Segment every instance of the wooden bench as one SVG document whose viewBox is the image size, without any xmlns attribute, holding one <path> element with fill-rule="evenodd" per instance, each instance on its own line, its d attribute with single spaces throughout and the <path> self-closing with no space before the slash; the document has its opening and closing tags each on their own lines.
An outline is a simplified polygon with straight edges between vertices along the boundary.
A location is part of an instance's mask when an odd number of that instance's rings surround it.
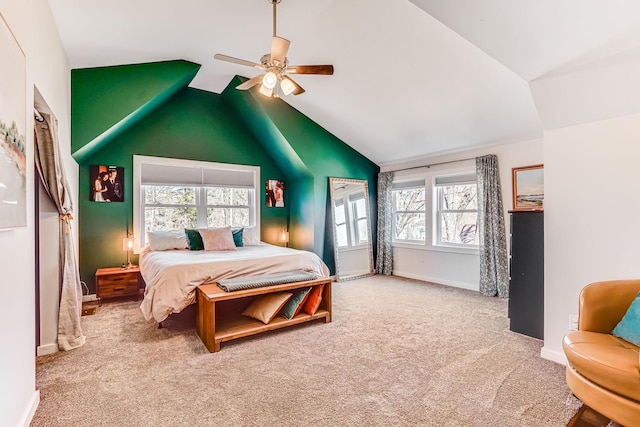
<svg viewBox="0 0 640 427">
<path fill-rule="evenodd" d="M 331 322 L 332 303 L 331 298 L 331 278 L 320 278 L 311 281 L 297 282 L 230 292 L 226 292 L 220 289 L 217 284 L 200 285 L 197 289 L 197 305 L 196 328 L 197 333 L 209 351 L 214 352 L 219 351 L 222 342 L 227 341 L 310 321 L 322 319 L 327 323 Z M 295 290 L 304 287 L 315 286 L 324 284 L 322 299 L 320 306 L 314 315 L 310 315 L 303 312 L 290 319 L 280 315 L 276 316 L 271 322 L 265 324 L 260 321 L 242 315 L 241 312 L 258 296 L 270 293 Z"/>
</svg>

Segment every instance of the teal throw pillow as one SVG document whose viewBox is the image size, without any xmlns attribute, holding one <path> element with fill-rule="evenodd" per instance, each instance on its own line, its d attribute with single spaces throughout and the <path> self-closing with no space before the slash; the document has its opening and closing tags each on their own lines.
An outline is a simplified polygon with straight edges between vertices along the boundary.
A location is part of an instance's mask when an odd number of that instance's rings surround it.
<svg viewBox="0 0 640 427">
<path fill-rule="evenodd" d="M 235 246 L 238 247 L 243 247 L 243 228 L 238 228 L 240 229 L 236 229 L 232 230 L 232 234 Z"/>
<path fill-rule="evenodd" d="M 284 306 L 282 310 L 282 314 L 288 319 L 292 319 L 298 311 L 299 313 L 298 307 L 303 304 L 307 295 L 311 291 L 311 287 L 305 287 L 307 288 L 302 288 L 294 292 L 294 293 Z"/>
<path fill-rule="evenodd" d="M 197 229 L 185 229 L 185 232 L 189 246 L 189 250 L 204 250 L 204 244 L 201 236 Z"/>
<path fill-rule="evenodd" d="M 625 315 L 612 332 L 612 334 L 637 345 L 640 345 L 640 292 L 627 311 Z"/>
</svg>

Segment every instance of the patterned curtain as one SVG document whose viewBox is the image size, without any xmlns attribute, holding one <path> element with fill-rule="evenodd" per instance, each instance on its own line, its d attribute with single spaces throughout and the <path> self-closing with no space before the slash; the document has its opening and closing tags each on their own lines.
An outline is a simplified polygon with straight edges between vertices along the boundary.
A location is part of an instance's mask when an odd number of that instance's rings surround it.
<svg viewBox="0 0 640 427">
<path fill-rule="evenodd" d="M 480 258 L 480 292 L 485 295 L 505 298 L 509 297 L 508 286 L 509 279 L 506 237 L 497 155 L 488 155 L 476 158 L 477 189 L 478 195 L 478 218 Z"/>
<path fill-rule="evenodd" d="M 56 119 L 50 115 L 42 113 L 42 120 L 37 118 L 35 124 L 35 157 L 36 165 L 44 187 L 59 211 L 60 223 L 60 260 L 62 281 L 61 283 L 58 322 L 58 347 L 62 350 L 70 350 L 81 346 L 86 342 L 81 328 L 82 290 L 75 252 L 75 245 L 70 223 L 73 208 L 59 150 Z"/>
<path fill-rule="evenodd" d="M 378 196 L 377 194 L 378 206 L 377 245 L 376 267 L 375 274 L 392 275 L 392 242 L 393 222 L 392 191 L 393 172 L 381 172 L 378 176 Z"/>
</svg>

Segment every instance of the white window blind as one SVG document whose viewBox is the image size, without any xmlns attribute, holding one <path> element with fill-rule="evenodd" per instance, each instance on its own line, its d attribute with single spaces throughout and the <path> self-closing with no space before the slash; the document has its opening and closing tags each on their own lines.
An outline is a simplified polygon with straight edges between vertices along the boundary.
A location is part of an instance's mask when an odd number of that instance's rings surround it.
<svg viewBox="0 0 640 427">
<path fill-rule="evenodd" d="M 251 171 L 246 171 L 229 169 L 194 167 L 188 167 L 143 163 L 141 166 L 141 185 L 170 185 L 193 186 L 213 186 L 243 188 L 254 188 L 254 173 Z"/>
</svg>

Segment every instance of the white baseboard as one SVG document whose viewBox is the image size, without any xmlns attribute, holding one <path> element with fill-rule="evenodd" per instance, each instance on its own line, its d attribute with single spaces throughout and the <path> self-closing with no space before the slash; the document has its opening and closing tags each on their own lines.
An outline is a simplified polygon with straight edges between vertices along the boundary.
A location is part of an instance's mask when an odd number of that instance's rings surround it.
<svg viewBox="0 0 640 427">
<path fill-rule="evenodd" d="M 411 273 L 394 270 L 391 273 L 395 276 L 403 277 L 412 279 L 425 281 L 459 288 L 475 291 L 479 291 L 479 286 L 476 284 L 455 281 L 439 278 L 427 276 Z"/>
<path fill-rule="evenodd" d="M 40 394 L 39 390 L 35 390 L 33 395 L 28 405 L 25 409 L 24 415 L 22 417 L 18 425 L 20 426 L 27 427 L 30 425 L 36 410 L 39 404 L 40 400 Z"/>
<path fill-rule="evenodd" d="M 541 357 L 547 360 L 549 360 L 562 365 L 566 366 L 567 362 L 566 357 L 563 352 L 559 352 L 552 350 L 548 349 L 548 348 L 543 346 L 541 350 Z"/>
<path fill-rule="evenodd" d="M 38 345 L 36 354 L 37 356 L 41 356 L 55 353 L 59 351 L 58 345 L 54 343 L 55 344 L 48 344 L 39 346 Z"/>
</svg>

